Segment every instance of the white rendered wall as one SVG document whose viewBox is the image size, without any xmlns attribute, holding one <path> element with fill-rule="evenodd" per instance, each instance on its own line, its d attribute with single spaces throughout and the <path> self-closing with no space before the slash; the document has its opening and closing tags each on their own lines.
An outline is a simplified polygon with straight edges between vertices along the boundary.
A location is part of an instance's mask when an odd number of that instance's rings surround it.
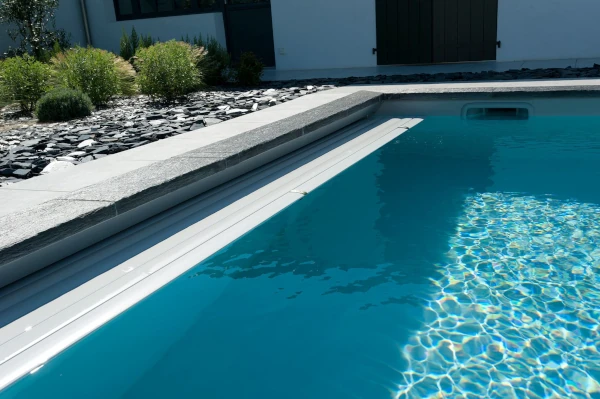
<svg viewBox="0 0 600 399">
<path fill-rule="evenodd" d="M 375 0 L 301 0 L 272 0 L 273 26 L 277 69 L 285 70 L 364 67 L 377 66 L 377 57 L 370 52 L 376 44 Z M 600 24 L 597 19 L 600 14 L 600 0 L 499 0 L 498 39 L 502 41 L 502 48 L 497 50 L 497 61 L 549 59 L 600 58 Z M 177 39 L 187 34 L 192 37 L 200 33 L 216 37 L 224 45 L 225 35 L 222 13 L 213 13 L 117 22 L 112 0 L 86 0 L 93 46 L 118 52 L 122 28 L 129 32 L 133 24 L 139 34 L 149 34 L 162 40 Z M 73 44 L 86 45 L 79 0 L 62 0 L 56 17 L 57 26 L 70 32 Z M 0 53 L 14 45 L 7 35 L 4 26 L 0 26 Z"/>
<path fill-rule="evenodd" d="M 591 58 L 600 57 L 600 24 L 599 20 L 600 12 L 600 1 L 596 0 L 499 0 L 498 31 L 498 40 L 502 40 L 502 48 L 497 50 L 497 61 L 503 61 L 549 59 Z"/>
<path fill-rule="evenodd" d="M 377 58 L 372 52 L 372 48 L 376 47 L 375 0 L 271 0 L 274 38 L 277 70 L 338 68 L 377 66 Z M 280 54 L 280 49 L 283 49 L 284 54 Z"/>
<path fill-rule="evenodd" d="M 135 26 L 137 33 L 146 35 L 150 34 L 154 38 L 159 38 L 163 41 L 174 39 L 179 39 L 183 36 L 188 35 L 192 38 L 201 33 L 206 39 L 207 35 L 214 37 L 225 46 L 225 34 L 222 13 L 210 13 L 158 18 L 141 19 L 128 21 L 116 21 L 114 6 L 112 0 L 87 0 L 87 9 L 93 46 L 119 53 L 119 42 L 124 28 L 130 34 L 132 26 Z"/>
</svg>

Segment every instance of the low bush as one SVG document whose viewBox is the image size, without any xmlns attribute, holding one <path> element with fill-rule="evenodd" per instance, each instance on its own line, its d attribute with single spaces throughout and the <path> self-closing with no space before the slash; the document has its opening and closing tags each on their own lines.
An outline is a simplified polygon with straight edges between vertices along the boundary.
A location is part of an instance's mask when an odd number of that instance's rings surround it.
<svg viewBox="0 0 600 399">
<path fill-rule="evenodd" d="M 138 89 L 136 81 L 136 71 L 130 63 L 119 57 L 113 56 L 114 64 L 116 73 L 118 78 L 119 92 L 120 95 L 128 96 L 132 96 L 138 93 Z"/>
<path fill-rule="evenodd" d="M 146 48 L 152 46 L 155 42 L 153 38 L 149 35 L 145 36 L 143 35 L 138 35 L 134 26 L 130 35 L 123 30 L 120 41 L 120 57 L 129 62 L 135 56 L 138 49 L 142 48 Z"/>
<path fill-rule="evenodd" d="M 163 43 L 158 43 L 146 48 L 140 48 L 136 54 L 136 65 L 138 69 L 138 82 L 141 92 L 156 98 L 171 100 L 189 93 L 201 87 L 202 83 L 201 75 L 197 67 L 204 56 L 203 50 L 183 42 L 170 41 Z"/>
<path fill-rule="evenodd" d="M 187 35 L 180 40 L 196 47 L 203 48 L 206 53 L 199 65 L 202 74 L 203 82 L 212 86 L 217 85 L 221 85 L 228 82 L 230 77 L 231 58 L 226 48 L 221 45 L 214 37 L 209 36 L 204 41 L 202 34 L 191 38 Z"/>
<path fill-rule="evenodd" d="M 260 83 L 264 68 L 263 63 L 258 59 L 254 53 L 250 52 L 246 52 L 241 55 L 239 62 L 236 67 L 236 79 L 239 84 L 245 86 L 255 86 Z"/>
<path fill-rule="evenodd" d="M 4 60 L 0 68 L 0 95 L 4 101 L 10 102 L 14 101 L 19 103 L 22 111 L 29 112 L 33 111 L 36 103 L 45 92 L 50 89 L 51 71 L 49 66 L 38 61 L 26 54 L 21 57 L 15 57 Z"/>
<path fill-rule="evenodd" d="M 87 95 L 78 90 L 63 88 L 60 88 L 49 91 L 37 102 L 36 113 L 40 122 L 51 122 L 66 121 L 91 115 L 93 107 L 92 102 Z"/>
<path fill-rule="evenodd" d="M 78 47 L 57 55 L 51 60 L 57 73 L 58 85 L 79 90 L 87 94 L 95 105 L 105 104 L 113 97 L 120 94 L 131 95 L 135 93 L 135 72 L 129 63 L 111 53 L 100 49 Z"/>
<path fill-rule="evenodd" d="M 202 47 L 206 50 L 206 56 L 201 60 L 200 67 L 204 82 L 209 85 L 221 85 L 225 83 L 229 80 L 228 72 L 231 64 L 231 58 L 227 50 L 213 37 L 209 37 L 205 43 L 200 35 L 200 39 L 193 38 L 197 46 Z"/>
<path fill-rule="evenodd" d="M 149 35 L 145 36 L 142 34 L 141 36 L 140 34 L 139 47 L 137 48 L 146 48 L 151 46 L 155 44 L 155 42 L 159 42 L 160 40 L 158 37 L 156 41 Z"/>
<path fill-rule="evenodd" d="M 128 61 L 133 57 L 135 53 L 131 38 L 126 32 L 123 28 L 122 35 L 120 41 L 120 52 L 119 54 L 121 58 Z"/>
</svg>

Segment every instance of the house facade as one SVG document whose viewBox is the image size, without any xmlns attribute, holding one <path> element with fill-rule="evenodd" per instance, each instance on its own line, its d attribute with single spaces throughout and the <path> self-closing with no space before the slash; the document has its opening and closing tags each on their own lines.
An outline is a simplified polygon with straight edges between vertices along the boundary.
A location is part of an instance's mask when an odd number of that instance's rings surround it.
<svg viewBox="0 0 600 399">
<path fill-rule="evenodd" d="M 600 46 L 595 42 L 600 35 L 600 25 L 596 21 L 600 11 L 600 2 L 591 0 L 317 0 L 61 0 L 57 16 L 57 25 L 71 33 L 72 43 L 82 45 L 89 44 L 118 53 L 121 34 L 135 26 L 138 33 L 166 40 L 198 35 L 213 36 L 235 55 L 245 51 L 253 51 L 261 57 L 266 65 L 282 70 L 366 67 L 395 64 L 417 64 L 493 60 L 501 61 L 551 59 L 600 58 Z M 0 49 L 5 50 L 12 43 L 5 33 L 0 36 Z"/>
</svg>

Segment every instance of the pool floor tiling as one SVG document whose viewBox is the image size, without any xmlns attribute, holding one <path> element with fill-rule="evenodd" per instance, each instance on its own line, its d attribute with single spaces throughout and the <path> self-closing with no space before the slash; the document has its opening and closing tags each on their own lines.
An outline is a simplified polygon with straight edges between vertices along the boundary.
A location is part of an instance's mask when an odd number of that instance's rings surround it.
<svg viewBox="0 0 600 399">
<path fill-rule="evenodd" d="M 540 117 L 525 121 L 463 121 L 457 118 L 432 117 L 395 139 L 119 316 L 0 393 L 0 398 L 184 398 L 287 399 L 580 398 L 600 398 L 600 361 L 598 328 L 600 315 L 600 247 L 600 117 Z"/>
</svg>

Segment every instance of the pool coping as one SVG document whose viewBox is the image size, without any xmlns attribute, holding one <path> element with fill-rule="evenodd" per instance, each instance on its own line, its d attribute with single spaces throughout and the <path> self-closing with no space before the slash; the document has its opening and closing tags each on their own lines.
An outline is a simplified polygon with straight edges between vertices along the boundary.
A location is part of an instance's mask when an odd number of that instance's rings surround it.
<svg viewBox="0 0 600 399">
<path fill-rule="evenodd" d="M 90 163 L 89 170 L 96 170 L 113 162 L 127 167 L 114 170 L 89 184 L 79 178 L 77 185 L 63 189 L 53 189 L 69 182 L 72 176 L 87 172 L 80 167 L 15 184 L 8 189 L 0 189 L 0 194 L 19 201 L 6 201 L 0 221 L 0 286 L 4 286 L 188 199 L 222 183 L 258 167 L 375 112 L 383 101 L 421 99 L 430 100 L 535 97 L 600 97 L 600 79 L 580 80 L 528 81 L 422 84 L 400 84 L 377 86 L 348 86 L 308 96 L 218 125 L 213 130 L 201 129 L 202 135 L 192 132 L 118 154 Z"/>
<path fill-rule="evenodd" d="M 199 194 L 282 156 L 373 113 L 379 106 L 383 97 L 381 93 L 359 91 L 290 116 L 208 145 L 204 145 L 190 151 L 114 176 L 102 181 L 70 192 L 24 210 L 0 217 L 0 231 L 5 232 L 0 237 L 0 286 L 4 286 L 95 243 Z M 67 172 L 61 178 L 69 178 Z"/>
</svg>

